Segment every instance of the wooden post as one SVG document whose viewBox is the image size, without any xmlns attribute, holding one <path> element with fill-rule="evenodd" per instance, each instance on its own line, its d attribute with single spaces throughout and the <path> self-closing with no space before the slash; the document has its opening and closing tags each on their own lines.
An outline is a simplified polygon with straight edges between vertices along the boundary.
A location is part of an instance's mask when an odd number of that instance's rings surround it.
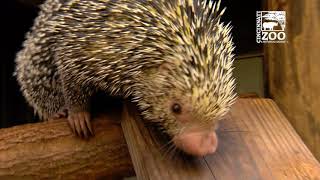
<svg viewBox="0 0 320 180">
<path fill-rule="evenodd" d="M 129 176 L 134 175 L 131 161 L 119 121 L 115 121 L 115 117 L 109 116 L 101 116 L 94 120 L 93 124 L 95 131 L 95 136 L 87 141 L 78 138 L 73 135 L 70 130 L 65 119 L 49 122 L 30 124 L 18 126 L 0 130 L 0 179 L 69 179 L 73 179 L 77 180 L 84 179 L 109 179 L 117 177 Z"/>
<path fill-rule="evenodd" d="M 320 179 L 320 165 L 304 144 L 292 127 L 273 101 L 268 99 L 239 99 L 225 119 L 221 123 L 218 134 L 220 142 L 217 152 L 212 155 L 187 161 L 182 164 L 163 157 L 163 152 L 155 134 L 152 128 L 147 128 L 139 117 L 133 105 L 128 104 L 123 113 L 122 126 L 137 177 L 140 180 L 160 180 L 164 179 L 168 180 L 181 179 L 195 180 L 206 179 L 223 180 L 256 179 L 267 180 L 288 179 L 292 180 L 299 179 Z"/>
<path fill-rule="evenodd" d="M 320 55 L 320 9 L 319 0 L 267 0 L 267 10 L 281 10 L 286 11 L 287 20 L 286 33 L 289 43 L 271 44 L 266 45 L 266 59 L 268 63 L 269 91 L 270 95 L 279 106 L 290 122 L 316 157 L 320 160 L 320 71 L 320 63 L 319 59 Z"/>
</svg>

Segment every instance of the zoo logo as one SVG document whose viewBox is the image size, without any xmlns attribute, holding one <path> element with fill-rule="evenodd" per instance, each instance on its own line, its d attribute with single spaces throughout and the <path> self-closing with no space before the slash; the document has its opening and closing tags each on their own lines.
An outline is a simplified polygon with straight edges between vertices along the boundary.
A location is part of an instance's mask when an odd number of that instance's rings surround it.
<svg viewBox="0 0 320 180">
<path fill-rule="evenodd" d="M 257 21 L 256 38 L 256 42 L 259 43 L 283 43 L 287 42 L 286 39 L 286 35 L 285 31 L 286 25 L 286 15 L 285 11 L 257 11 L 257 16 L 256 23 Z"/>
</svg>

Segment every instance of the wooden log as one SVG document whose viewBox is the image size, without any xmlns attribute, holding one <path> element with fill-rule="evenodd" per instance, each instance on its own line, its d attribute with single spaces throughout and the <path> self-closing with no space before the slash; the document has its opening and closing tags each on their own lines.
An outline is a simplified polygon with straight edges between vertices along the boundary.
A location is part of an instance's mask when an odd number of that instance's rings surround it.
<svg viewBox="0 0 320 180">
<path fill-rule="evenodd" d="M 273 101 L 268 99 L 239 99 L 225 119 L 221 123 L 218 133 L 219 139 L 219 146 L 216 153 L 202 158 L 193 159 L 192 161 L 186 161 L 182 164 L 163 157 L 161 146 L 152 128 L 145 128 L 134 107 L 130 105 L 123 111 L 122 126 L 131 156 L 136 174 L 139 180 L 145 180 L 150 179 L 155 180 L 194 179 L 198 180 L 202 179 L 229 180 L 233 179 L 237 180 L 256 179 L 266 180 L 279 179 L 284 179 L 297 180 L 295 179 L 313 180 L 320 179 L 320 164 L 313 156 Z"/>
<path fill-rule="evenodd" d="M 48 122 L 23 125 L 0 130 L 0 179 L 77 179 L 98 179 L 107 178 L 105 179 L 118 178 L 124 176 L 130 176 L 134 174 L 132 165 L 119 121 L 115 121 L 116 117 L 106 116 L 100 116 L 93 121 L 93 126 L 95 130 L 95 136 L 87 140 L 83 140 L 76 137 L 72 134 L 65 119 Z"/>
</svg>

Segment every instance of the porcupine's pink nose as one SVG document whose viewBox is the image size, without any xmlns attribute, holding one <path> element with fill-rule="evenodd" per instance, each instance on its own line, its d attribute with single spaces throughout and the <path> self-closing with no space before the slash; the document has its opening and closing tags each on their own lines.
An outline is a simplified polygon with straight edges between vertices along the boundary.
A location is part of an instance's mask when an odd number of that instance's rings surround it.
<svg viewBox="0 0 320 180">
<path fill-rule="evenodd" d="M 184 129 L 178 134 L 173 137 L 173 141 L 176 146 L 181 150 L 191 155 L 196 156 L 202 156 L 213 153 L 215 152 L 218 146 L 218 139 L 215 130 L 218 126 L 218 124 L 212 127 L 208 127 L 208 129 L 196 127 L 200 124 L 195 121 L 190 124 L 194 118 L 192 111 L 192 106 L 186 103 L 173 102 L 172 111 L 176 117 L 177 122 L 181 127 L 185 126 L 186 128 Z"/>
<path fill-rule="evenodd" d="M 215 131 L 214 130 L 208 131 L 201 131 L 185 130 L 187 131 L 183 132 L 175 137 L 174 138 L 173 140 L 176 146 L 188 154 L 196 156 L 203 156 L 209 154 L 211 154 L 215 152 L 218 146 L 218 139 Z"/>
</svg>

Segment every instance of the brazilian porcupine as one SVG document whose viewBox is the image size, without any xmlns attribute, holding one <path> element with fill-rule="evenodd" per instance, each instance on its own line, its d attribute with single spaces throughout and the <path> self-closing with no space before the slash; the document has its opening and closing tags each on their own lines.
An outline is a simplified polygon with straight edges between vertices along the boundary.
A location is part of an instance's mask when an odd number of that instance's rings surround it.
<svg viewBox="0 0 320 180">
<path fill-rule="evenodd" d="M 160 124 L 164 131 L 170 136 L 177 147 L 190 154 L 197 155 L 203 155 L 214 151 L 217 144 L 216 134 L 212 130 L 217 122 L 230 108 L 235 98 L 232 70 L 233 54 L 234 47 L 230 33 L 232 27 L 219 22 L 225 9 L 219 11 L 220 1 L 214 3 L 210 0 L 56 0 L 48 0 L 41 6 L 41 10 L 31 30 L 27 35 L 22 50 L 18 53 L 16 61 L 16 74 L 23 93 L 29 103 L 41 117 L 45 119 L 50 118 L 67 110 L 69 123 L 73 132 L 81 136 L 88 136 L 91 130 L 88 102 L 91 95 L 100 89 L 113 96 L 131 97 L 138 105 L 145 119 Z"/>
</svg>

